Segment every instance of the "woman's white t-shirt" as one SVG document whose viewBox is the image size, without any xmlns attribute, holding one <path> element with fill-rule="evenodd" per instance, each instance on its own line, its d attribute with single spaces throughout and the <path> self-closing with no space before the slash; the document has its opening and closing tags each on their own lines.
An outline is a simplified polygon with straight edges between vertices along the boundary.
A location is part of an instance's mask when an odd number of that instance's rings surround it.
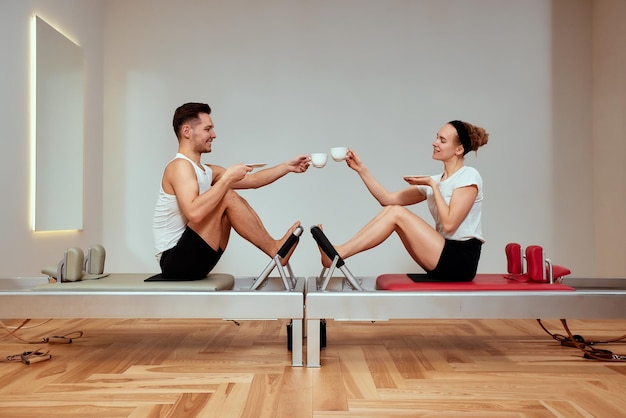
<svg viewBox="0 0 626 418">
<path fill-rule="evenodd" d="M 478 187 L 478 192 L 474 202 L 469 212 L 466 217 L 455 231 L 450 234 L 444 233 L 435 201 L 432 188 L 428 186 L 417 186 L 421 193 L 425 195 L 430 212 L 434 219 L 436 230 L 446 239 L 461 241 L 476 238 L 484 242 L 481 223 L 483 192 L 483 184 L 482 179 L 478 171 L 472 167 L 464 166 L 446 180 L 441 181 L 441 174 L 430 176 L 436 181 L 445 202 L 449 205 L 453 191 L 458 188 L 474 185 Z"/>
</svg>

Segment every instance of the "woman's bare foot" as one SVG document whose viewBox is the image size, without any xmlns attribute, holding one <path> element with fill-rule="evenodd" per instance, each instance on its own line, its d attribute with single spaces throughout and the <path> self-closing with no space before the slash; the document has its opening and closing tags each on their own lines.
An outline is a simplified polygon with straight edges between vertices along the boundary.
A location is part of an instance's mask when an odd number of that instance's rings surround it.
<svg viewBox="0 0 626 418">
<path fill-rule="evenodd" d="M 323 266 L 323 267 L 328 268 L 331 266 L 332 262 L 332 261 L 326 254 L 318 245 L 318 248 L 320 252 L 321 256 L 321 262 Z M 317 225 L 320 230 L 324 230 L 323 229 L 321 224 L 319 224 Z"/>
</svg>

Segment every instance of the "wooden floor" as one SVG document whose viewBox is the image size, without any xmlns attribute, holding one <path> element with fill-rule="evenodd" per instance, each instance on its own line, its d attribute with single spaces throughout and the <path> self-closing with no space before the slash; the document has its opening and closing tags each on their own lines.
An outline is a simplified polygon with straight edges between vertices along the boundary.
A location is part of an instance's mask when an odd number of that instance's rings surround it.
<svg viewBox="0 0 626 418">
<path fill-rule="evenodd" d="M 290 366 L 290 354 L 286 348 L 286 327 L 283 321 L 243 321 L 239 326 L 232 322 L 217 320 L 54 320 L 19 333 L 24 337 L 35 338 L 82 330 L 86 335 L 70 344 L 51 346 L 53 359 L 36 364 L 0 363 L 0 417 L 318 417 L 626 417 L 626 364 L 585 360 L 577 349 L 562 347 L 543 332 L 534 320 L 447 320 L 356 323 L 327 322 L 328 346 L 322 352 L 322 368 L 314 369 Z M 626 333 L 626 321 L 569 321 L 572 330 L 588 339 L 614 337 Z M 5 335 L 0 340 L 0 353 L 2 357 L 34 348 Z M 626 352 L 626 344 L 607 346 L 620 354 Z M 546 324 L 562 334 L 558 320 Z"/>
</svg>

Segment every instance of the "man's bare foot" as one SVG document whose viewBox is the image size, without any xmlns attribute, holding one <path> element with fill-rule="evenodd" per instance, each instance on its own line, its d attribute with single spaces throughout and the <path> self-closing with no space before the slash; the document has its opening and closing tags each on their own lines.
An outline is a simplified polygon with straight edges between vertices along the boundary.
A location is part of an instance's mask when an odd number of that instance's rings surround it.
<svg viewBox="0 0 626 418">
<path fill-rule="evenodd" d="M 332 261 L 319 246 L 318 246 L 321 256 L 321 262 L 322 264 L 325 268 L 329 268 L 331 266 L 332 262 Z M 322 226 L 323 225 L 319 224 L 317 225 L 320 230 L 323 230 Z"/>
<path fill-rule="evenodd" d="M 280 249 L 287 240 L 301 224 L 300 221 L 296 221 L 279 242 L 279 246 L 278 249 Z M 281 259 L 281 265 L 286 266 L 290 258 L 298 244 L 299 240 L 298 239 L 288 252 L 285 257 Z"/>
</svg>

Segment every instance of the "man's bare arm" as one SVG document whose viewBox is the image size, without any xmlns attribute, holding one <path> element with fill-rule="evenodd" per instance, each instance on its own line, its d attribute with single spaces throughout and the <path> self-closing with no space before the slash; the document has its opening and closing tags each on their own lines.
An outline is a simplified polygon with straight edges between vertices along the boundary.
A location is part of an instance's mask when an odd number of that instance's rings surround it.
<svg viewBox="0 0 626 418">
<path fill-rule="evenodd" d="M 187 161 L 181 159 L 177 159 L 170 163 L 166 168 L 163 179 L 163 188 L 166 193 L 175 195 L 181 211 L 188 221 L 195 222 L 200 222 L 217 207 L 233 184 L 242 179 L 251 169 L 242 164 L 229 168 L 227 171 L 220 167 L 215 166 L 213 174 L 214 178 L 212 187 L 204 193 L 200 194 L 195 171 L 191 164 Z M 215 178 L 219 178 L 216 182 Z"/>
<path fill-rule="evenodd" d="M 235 189 L 250 189 L 262 187 L 271 183 L 279 179 L 289 173 L 302 173 L 308 170 L 310 162 L 310 157 L 306 155 L 301 155 L 293 159 L 284 163 L 249 174 L 231 186 Z"/>
</svg>

